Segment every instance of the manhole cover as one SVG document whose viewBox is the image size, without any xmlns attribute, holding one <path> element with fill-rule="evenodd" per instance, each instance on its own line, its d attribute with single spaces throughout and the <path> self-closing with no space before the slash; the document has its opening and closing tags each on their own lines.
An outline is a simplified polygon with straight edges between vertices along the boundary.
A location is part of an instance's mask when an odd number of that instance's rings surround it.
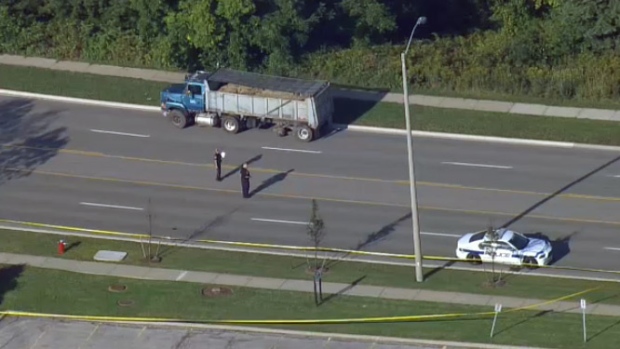
<svg viewBox="0 0 620 349">
<path fill-rule="evenodd" d="M 125 292 L 127 290 L 127 286 L 118 284 L 114 284 L 116 285 L 111 285 L 108 287 L 108 291 L 112 292 L 117 293 Z"/>
<path fill-rule="evenodd" d="M 233 294 L 233 290 L 227 287 L 217 286 L 207 286 L 202 289 L 202 295 L 206 297 L 218 297 L 229 296 Z"/>
<path fill-rule="evenodd" d="M 125 307 L 129 307 L 133 305 L 134 305 L 135 302 L 131 300 L 120 300 L 117 302 L 118 306 Z"/>
</svg>

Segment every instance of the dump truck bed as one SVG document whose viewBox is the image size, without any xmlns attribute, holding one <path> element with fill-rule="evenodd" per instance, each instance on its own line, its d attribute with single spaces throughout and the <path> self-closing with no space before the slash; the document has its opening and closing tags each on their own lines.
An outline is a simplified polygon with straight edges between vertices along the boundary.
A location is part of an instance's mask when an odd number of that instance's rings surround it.
<svg viewBox="0 0 620 349">
<path fill-rule="evenodd" d="M 329 82 L 287 78 L 225 69 L 221 69 L 205 77 L 209 88 L 205 94 L 205 107 L 207 111 L 227 114 L 286 120 L 287 121 L 303 123 L 315 128 L 331 121 L 333 108 Z"/>
</svg>

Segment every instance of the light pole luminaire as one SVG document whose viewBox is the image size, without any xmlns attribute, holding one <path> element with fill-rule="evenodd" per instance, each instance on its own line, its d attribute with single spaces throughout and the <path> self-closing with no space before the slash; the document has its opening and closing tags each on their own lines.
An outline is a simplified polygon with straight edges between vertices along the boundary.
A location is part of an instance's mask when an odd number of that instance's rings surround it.
<svg viewBox="0 0 620 349">
<path fill-rule="evenodd" d="M 415 261 L 416 282 L 423 282 L 424 279 L 422 265 L 421 243 L 418 208 L 416 187 L 413 152 L 412 133 L 411 125 L 408 86 L 408 78 L 406 64 L 406 55 L 408 51 L 416 29 L 420 25 L 426 24 L 426 17 L 419 17 L 411 32 L 405 51 L 401 53 L 401 60 L 403 84 L 403 92 L 405 112 L 405 116 L 408 153 L 409 176 L 411 203 L 411 217 L 413 228 L 413 237 Z"/>
</svg>

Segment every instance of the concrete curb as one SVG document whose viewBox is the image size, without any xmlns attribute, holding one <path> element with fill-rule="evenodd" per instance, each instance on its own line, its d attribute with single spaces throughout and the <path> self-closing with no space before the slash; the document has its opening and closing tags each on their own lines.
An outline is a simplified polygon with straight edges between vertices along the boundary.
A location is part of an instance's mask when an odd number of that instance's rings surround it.
<svg viewBox="0 0 620 349">
<path fill-rule="evenodd" d="M 57 96 L 26 92 L 0 89 L 0 95 L 22 98 L 27 98 L 60 102 L 75 104 L 79 104 L 103 107 L 111 108 L 136 110 L 143 111 L 160 111 L 160 107 L 142 105 L 123 103 L 104 101 L 69 97 Z"/>
<path fill-rule="evenodd" d="M 429 138 L 448 139 L 464 141 L 472 141 L 509 144 L 539 146 L 565 148 L 574 148 L 576 143 L 548 141 L 528 139 L 507 138 L 501 137 L 460 134 L 420 131 L 412 131 L 412 135 L 415 136 Z M 399 129 L 373 127 L 353 125 L 337 125 L 337 127 L 355 131 L 371 133 L 377 133 L 397 135 L 406 135 L 407 131 Z"/>
<path fill-rule="evenodd" d="M 506 144 L 511 145 L 521 145 L 570 149 L 576 149 L 606 151 L 620 151 L 620 146 L 610 146 L 538 140 L 486 136 L 420 131 L 412 131 L 412 135 L 419 137 L 465 141 L 469 141 Z M 121 109 L 126 109 L 151 112 L 160 111 L 160 107 L 123 103 L 94 100 L 50 95 L 10 90 L 0 89 L 0 95 L 22 98 L 27 98 L 69 103 Z M 335 128 L 359 132 L 384 134 L 393 135 L 406 135 L 406 130 L 364 126 L 335 124 Z"/>
</svg>

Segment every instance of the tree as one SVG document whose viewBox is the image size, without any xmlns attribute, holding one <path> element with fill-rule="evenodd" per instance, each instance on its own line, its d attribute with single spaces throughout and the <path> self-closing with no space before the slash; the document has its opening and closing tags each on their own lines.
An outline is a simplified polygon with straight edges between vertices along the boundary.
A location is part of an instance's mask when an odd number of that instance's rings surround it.
<svg viewBox="0 0 620 349">
<path fill-rule="evenodd" d="M 319 264 L 319 252 L 320 246 L 323 240 L 326 235 L 326 232 L 323 219 L 320 217 L 318 205 L 315 199 L 312 199 L 312 206 L 311 217 L 309 222 L 307 226 L 307 234 L 313 246 L 314 256 L 314 261 L 310 262 L 309 258 L 307 258 L 308 269 L 314 271 L 318 270 L 322 271 L 324 268 L 326 260 L 326 255 Z"/>
<path fill-rule="evenodd" d="M 153 216 L 151 208 L 151 200 L 150 197 L 148 201 L 147 212 L 148 228 L 147 233 L 148 239 L 147 237 L 146 248 L 144 241 L 140 238 L 141 250 L 142 248 L 143 258 L 147 261 L 156 262 L 156 263 L 161 261 L 161 257 L 159 255 L 161 244 L 161 238 L 158 242 L 157 247 L 154 254 L 152 252 L 152 245 L 153 235 L 152 224 Z"/>
<path fill-rule="evenodd" d="M 309 270 L 313 271 L 314 276 L 313 280 L 315 303 L 317 306 L 321 304 L 323 300 L 322 295 L 322 278 L 327 257 L 325 256 L 319 265 L 319 259 L 318 254 L 321 243 L 326 234 L 323 218 L 320 218 L 318 205 L 315 199 L 312 199 L 312 211 L 310 220 L 307 226 L 307 233 L 314 247 L 314 259 L 312 264 L 307 258 L 307 261 Z"/>
<path fill-rule="evenodd" d="M 389 7 L 381 1 L 373 0 L 342 0 L 341 5 L 351 21 L 352 28 L 350 29 L 354 42 L 358 43 L 369 44 L 376 42 L 378 38 L 397 29 L 396 25 L 395 16 L 390 11 Z"/>
</svg>

